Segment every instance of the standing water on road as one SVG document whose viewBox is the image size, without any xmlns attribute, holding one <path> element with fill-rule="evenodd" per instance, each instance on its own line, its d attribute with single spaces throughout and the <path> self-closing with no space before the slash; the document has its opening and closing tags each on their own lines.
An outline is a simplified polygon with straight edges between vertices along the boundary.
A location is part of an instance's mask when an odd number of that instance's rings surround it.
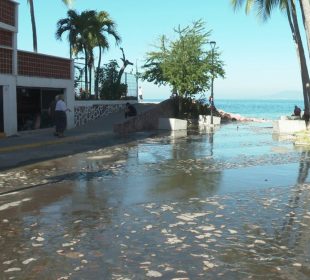
<svg viewBox="0 0 310 280">
<path fill-rule="evenodd" d="M 0 244 L 2 253 L 0 257 L 0 279 L 196 279 L 310 279 L 309 257 L 310 219 L 309 150 L 295 148 L 290 141 L 282 140 L 272 133 L 271 123 L 225 124 L 214 131 L 204 129 L 168 134 L 160 133 L 146 139 L 127 144 L 98 150 L 2 172 L 0 189 L 7 190 L 13 187 L 34 187 L 25 190 L 0 196 Z"/>
</svg>

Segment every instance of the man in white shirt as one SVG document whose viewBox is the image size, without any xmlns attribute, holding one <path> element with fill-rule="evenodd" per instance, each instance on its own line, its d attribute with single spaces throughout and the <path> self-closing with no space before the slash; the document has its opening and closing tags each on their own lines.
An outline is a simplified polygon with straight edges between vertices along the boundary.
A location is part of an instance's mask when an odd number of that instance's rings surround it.
<svg viewBox="0 0 310 280">
<path fill-rule="evenodd" d="M 64 97 L 63 95 L 59 95 L 58 98 L 58 100 L 55 107 L 55 117 L 56 129 L 55 136 L 62 137 L 64 137 L 64 132 L 66 128 L 67 124 L 67 118 L 66 113 L 67 111 L 71 112 L 72 111 L 68 108 L 67 107 L 64 101 Z"/>
<path fill-rule="evenodd" d="M 141 86 L 139 86 L 138 91 L 138 96 L 140 101 L 144 100 L 143 99 L 143 92 Z"/>
</svg>

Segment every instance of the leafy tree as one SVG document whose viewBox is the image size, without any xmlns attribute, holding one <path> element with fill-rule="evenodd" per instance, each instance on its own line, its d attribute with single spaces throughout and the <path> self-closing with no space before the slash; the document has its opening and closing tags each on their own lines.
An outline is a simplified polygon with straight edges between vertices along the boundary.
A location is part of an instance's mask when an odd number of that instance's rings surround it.
<svg viewBox="0 0 310 280">
<path fill-rule="evenodd" d="M 118 80 L 119 76 L 119 68 L 118 64 L 115 60 L 111 60 L 111 61 L 98 71 L 99 84 L 100 90 L 100 95 L 101 99 L 115 100 L 119 100 L 122 96 L 126 95 L 127 89 L 127 85 L 119 82 Z"/>
<path fill-rule="evenodd" d="M 166 45 L 168 41 L 167 37 L 164 34 L 160 39 L 160 44 L 161 45 L 157 46 L 157 51 L 154 51 L 147 53 L 147 58 L 145 64 L 141 67 L 145 70 L 144 71 L 141 76 L 142 79 L 151 82 L 160 86 L 169 84 L 168 79 L 164 74 L 162 66 L 164 64 L 165 60 L 169 55 L 168 49 L 167 49 Z"/>
<path fill-rule="evenodd" d="M 246 14 L 250 12 L 252 8 L 256 8 L 258 16 L 264 20 L 266 20 L 271 17 L 271 13 L 274 8 L 278 8 L 286 14 L 292 35 L 293 40 L 295 44 L 298 58 L 300 63 L 301 78 L 302 82 L 305 112 L 310 114 L 309 102 L 310 100 L 310 86 L 309 74 L 304 50 L 301 36 L 298 21 L 298 15 L 297 10 L 295 4 L 295 0 L 259 0 L 255 1 L 251 0 L 231 0 L 232 5 L 236 9 L 241 7 L 245 3 Z M 306 24 L 310 23 L 309 15 L 310 7 L 309 0 L 304 1 L 300 0 L 301 13 L 302 15 L 304 24 L 308 39 L 308 41 L 310 37 L 308 33 L 310 24 L 308 25 Z M 309 49 L 309 42 L 308 47 Z"/>
<path fill-rule="evenodd" d="M 142 79 L 152 82 L 159 85 L 169 85 L 176 90 L 179 96 L 190 96 L 209 90 L 211 78 L 213 72 L 214 77 L 224 77 L 223 62 L 219 59 L 220 54 L 215 49 L 212 65 L 212 52 L 207 49 L 208 39 L 211 31 L 205 32 L 204 23 L 200 20 L 193 23 L 193 26 L 188 26 L 183 29 L 179 27 L 174 30 L 177 35 L 177 39 L 173 41 L 168 40 L 166 36 L 162 36 L 160 40 L 160 44 L 157 48 L 157 51 L 151 52 L 147 54 L 146 62 L 142 67 L 146 70 L 142 75 Z"/>
<path fill-rule="evenodd" d="M 206 91 L 210 88 L 210 84 L 212 77 L 224 77 L 225 73 L 223 67 L 223 61 L 220 60 L 220 53 L 216 50 L 210 51 L 208 44 L 211 31 L 205 31 L 204 23 L 200 20 L 195 22 L 190 26 L 174 29 L 177 36 L 177 40 L 170 40 L 165 36 L 160 37 L 160 43 L 156 50 L 147 54 L 146 62 L 142 67 L 146 70 L 142 75 L 142 79 L 152 82 L 159 85 L 170 85 L 173 89 L 180 97 L 185 98 L 191 97 L 199 93 Z M 179 105 L 179 112 L 182 113 L 182 102 L 180 98 Z"/>
</svg>

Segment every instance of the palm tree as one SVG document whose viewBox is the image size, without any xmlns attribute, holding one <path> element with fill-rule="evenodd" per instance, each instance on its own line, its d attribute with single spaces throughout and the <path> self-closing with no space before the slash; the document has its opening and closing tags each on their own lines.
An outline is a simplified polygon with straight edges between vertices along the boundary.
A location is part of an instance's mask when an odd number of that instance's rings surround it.
<svg viewBox="0 0 310 280">
<path fill-rule="evenodd" d="M 72 59 L 72 55 L 73 49 L 77 42 L 79 34 L 78 25 L 79 27 L 80 16 L 76 11 L 72 10 L 68 10 L 67 14 L 67 18 L 60 19 L 57 23 L 56 39 L 58 40 L 62 40 L 62 36 L 64 32 L 69 32 L 68 36 L 69 46 L 70 55 L 70 59 Z"/>
<path fill-rule="evenodd" d="M 33 48 L 34 52 L 37 52 L 37 36 L 36 25 L 34 9 L 34 5 L 33 0 L 27 0 L 30 8 L 31 22 L 32 26 L 33 42 Z M 62 0 L 67 6 L 71 5 L 73 0 Z"/>
<path fill-rule="evenodd" d="M 32 26 L 33 42 L 33 51 L 36 52 L 37 52 L 37 39 L 36 24 L 34 10 L 33 0 L 28 0 L 28 3 L 30 8 L 31 22 Z"/>
<path fill-rule="evenodd" d="M 97 24 L 95 32 L 95 46 L 98 46 L 99 50 L 99 55 L 95 81 L 95 94 L 97 99 L 98 97 L 98 91 L 99 75 L 99 71 L 101 66 L 102 54 L 103 50 L 109 48 L 109 43 L 105 34 L 110 35 L 115 39 L 116 45 L 117 45 L 121 42 L 121 38 L 117 31 L 116 30 L 115 24 L 107 12 L 103 11 L 101 11 L 96 15 L 97 23 Z"/>
<path fill-rule="evenodd" d="M 67 18 L 60 19 L 57 24 L 56 38 L 60 40 L 65 32 L 68 32 L 68 39 L 70 46 L 70 58 L 72 58 L 72 54 L 76 54 L 83 52 L 85 56 L 85 89 L 87 90 L 91 88 L 92 80 L 92 68 L 93 70 L 95 60 L 93 51 L 95 47 L 99 47 L 99 57 L 97 71 L 99 70 L 101 63 L 102 50 L 109 47 L 109 43 L 104 33 L 111 35 L 115 38 L 117 44 L 120 42 L 120 37 L 115 29 L 115 23 L 110 18 L 108 13 L 103 11 L 98 13 L 94 10 L 84 11 L 80 14 L 70 9 L 67 13 Z M 97 97 L 98 81 L 98 75 L 96 75 L 95 83 L 96 95 Z"/>
<path fill-rule="evenodd" d="M 303 21 L 304 27 L 306 32 L 308 51 L 310 57 L 310 1 L 308 0 L 299 0 L 301 10 Z"/>
<path fill-rule="evenodd" d="M 88 91 L 88 70 L 90 49 L 90 44 L 91 38 L 95 24 L 95 19 L 96 11 L 84 11 L 80 14 L 73 10 L 69 10 L 67 13 L 67 18 L 61 19 L 57 22 L 56 39 L 62 40 L 62 36 L 65 32 L 69 32 L 68 36 L 68 40 L 70 45 L 70 57 L 71 59 L 73 54 L 77 54 L 84 51 L 85 59 L 85 72 L 84 70 L 85 78 L 85 90 Z"/>
<path fill-rule="evenodd" d="M 310 83 L 308 70 L 306 60 L 305 54 L 303 46 L 299 27 L 298 22 L 297 13 L 295 4 L 295 0 L 255 0 L 257 1 L 249 0 L 231 0 L 232 5 L 236 9 L 240 7 L 245 3 L 246 5 L 246 13 L 249 13 L 252 8 L 254 7 L 258 10 L 258 14 L 263 20 L 267 20 L 271 15 L 272 9 L 276 7 L 280 8 L 280 10 L 285 12 L 288 20 L 292 35 L 296 48 L 297 54 L 300 64 L 301 77 L 302 81 L 303 93 L 304 100 L 305 112 L 310 115 L 309 107 L 310 93 L 310 89 L 309 87 Z M 304 24 L 305 22 L 305 16 L 304 18 Z"/>
</svg>

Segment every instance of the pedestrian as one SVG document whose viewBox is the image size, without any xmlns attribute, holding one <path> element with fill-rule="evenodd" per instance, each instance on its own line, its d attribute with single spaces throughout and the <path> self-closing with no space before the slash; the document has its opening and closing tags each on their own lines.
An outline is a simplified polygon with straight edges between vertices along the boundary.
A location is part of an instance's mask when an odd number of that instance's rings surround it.
<svg viewBox="0 0 310 280">
<path fill-rule="evenodd" d="M 133 116 L 136 116 L 137 114 L 136 108 L 128 102 L 126 103 L 125 112 L 125 118 Z"/>
<path fill-rule="evenodd" d="M 55 117 L 56 131 L 54 135 L 60 137 L 64 137 L 64 132 L 67 126 L 67 118 L 66 113 L 67 111 L 71 112 L 71 111 L 67 106 L 64 101 L 64 97 L 63 95 L 59 95 L 58 97 L 58 101 L 56 102 L 55 113 Z"/>
<path fill-rule="evenodd" d="M 138 94 L 140 101 L 144 100 L 143 99 L 143 93 L 141 85 L 140 87 L 139 85 Z"/>
<path fill-rule="evenodd" d="M 213 109 L 214 105 L 214 100 L 212 96 L 209 97 L 209 101 L 210 107 L 212 107 Z"/>
</svg>

